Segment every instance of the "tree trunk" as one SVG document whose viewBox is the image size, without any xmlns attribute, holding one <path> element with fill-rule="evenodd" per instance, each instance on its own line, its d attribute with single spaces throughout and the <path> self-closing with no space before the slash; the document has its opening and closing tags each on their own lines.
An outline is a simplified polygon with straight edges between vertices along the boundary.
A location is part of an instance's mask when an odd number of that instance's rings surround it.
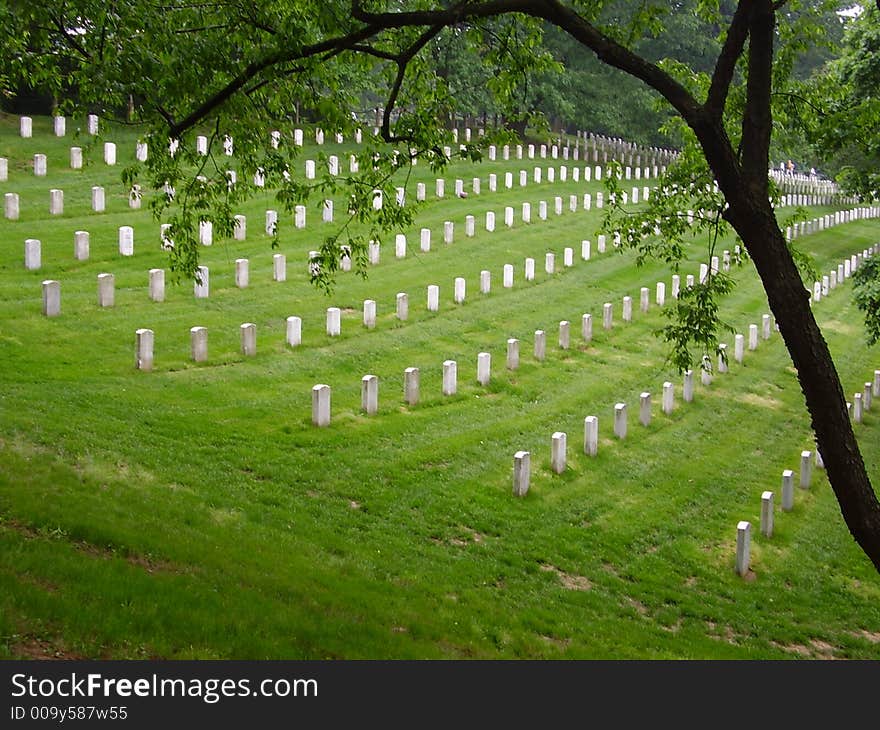
<svg viewBox="0 0 880 730">
<path fill-rule="evenodd" d="M 768 297 L 769 304 L 796 369 L 818 446 L 830 483 L 839 503 L 843 517 L 853 537 L 880 572 L 880 504 L 870 482 L 852 427 L 842 386 L 829 350 L 810 308 L 810 293 L 805 289 L 769 203 L 759 198 L 755 199 L 744 192 L 727 200 L 730 206 L 725 215 L 740 236 L 754 262 Z"/>
</svg>

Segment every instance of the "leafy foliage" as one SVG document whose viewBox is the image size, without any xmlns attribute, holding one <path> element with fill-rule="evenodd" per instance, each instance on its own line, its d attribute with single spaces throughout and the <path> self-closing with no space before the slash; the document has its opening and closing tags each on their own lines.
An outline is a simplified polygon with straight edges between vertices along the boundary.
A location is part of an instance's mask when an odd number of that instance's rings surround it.
<svg viewBox="0 0 880 730">
<path fill-rule="evenodd" d="M 863 261 L 853 274 L 854 289 L 853 294 L 857 307 L 864 312 L 867 338 L 869 344 L 876 344 L 880 337 L 880 258 L 872 257 Z"/>
</svg>

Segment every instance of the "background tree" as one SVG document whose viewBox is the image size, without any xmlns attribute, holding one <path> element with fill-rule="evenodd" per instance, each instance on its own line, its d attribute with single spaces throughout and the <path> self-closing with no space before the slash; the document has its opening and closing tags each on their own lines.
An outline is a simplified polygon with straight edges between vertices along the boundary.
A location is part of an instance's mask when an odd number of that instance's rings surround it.
<svg viewBox="0 0 880 730">
<path fill-rule="evenodd" d="M 364 175 L 343 181 L 322 180 L 310 187 L 320 191 L 344 183 L 352 190 L 352 215 L 371 226 L 371 235 L 398 224 L 404 214 L 387 206 L 374 217 L 370 212 L 370 195 L 406 165 L 412 149 L 434 166 L 444 165 L 442 118 L 452 99 L 430 56 L 431 44 L 447 29 L 456 30 L 462 43 L 487 30 L 508 41 L 493 45 L 482 58 L 492 70 L 492 89 L 499 104 L 509 106 L 525 68 L 539 69 L 550 60 L 541 40 L 545 23 L 572 38 L 585 55 L 636 80 L 664 100 L 693 142 L 682 169 L 696 186 L 713 177 L 719 189 L 717 213 L 738 234 L 756 268 L 796 370 L 826 471 L 852 535 L 880 571 L 880 508 L 853 433 L 841 384 L 827 345 L 814 318 L 796 262 L 775 218 L 768 175 L 774 128 L 774 93 L 785 90 L 797 54 L 816 34 L 821 12 L 838 8 L 838 3 L 806 0 L 700 0 L 694 5 L 641 2 L 627 15 L 615 13 L 622 5 L 581 0 L 432 0 L 272 1 L 256 5 L 227 0 L 194 4 L 173 1 L 159 5 L 128 0 L 107 4 L 89 0 L 72 0 L 62 5 L 31 0 L 15 4 L 11 20 L 15 52 L 7 65 L 34 85 L 60 86 L 50 67 L 55 63 L 69 63 L 68 81 L 84 103 L 118 109 L 136 93 L 144 120 L 152 124 L 154 144 L 192 134 L 196 125 L 210 125 L 215 140 L 230 133 L 246 173 L 263 168 L 285 202 L 306 198 L 312 190 L 283 177 L 295 151 L 268 147 L 266 129 L 287 117 L 298 102 L 316 110 L 327 129 L 351 130 L 361 82 L 386 86 L 381 136 L 399 151 L 368 144 Z M 182 213 L 176 253 L 184 271 L 191 271 L 198 250 L 192 237 L 194 201 L 228 211 L 229 195 L 247 195 L 247 185 L 227 193 L 224 179 L 194 180 L 194 160 L 184 154 L 151 156 L 151 184 L 175 186 Z M 638 43 L 663 37 L 668 19 L 686 15 L 701 27 L 718 27 L 718 52 L 700 69 L 675 56 L 656 63 Z M 696 306 L 712 305 L 720 279 L 711 276 L 693 291 Z M 656 239 L 655 251 L 636 236 L 648 256 L 657 252 L 674 260 L 676 251 Z M 663 219 L 660 233 L 680 226 L 680 215 Z M 336 254 L 322 262 L 331 276 Z M 30 52 L 39 47 L 54 49 L 51 55 Z M 351 237 L 353 249 L 362 250 L 363 242 Z"/>
</svg>

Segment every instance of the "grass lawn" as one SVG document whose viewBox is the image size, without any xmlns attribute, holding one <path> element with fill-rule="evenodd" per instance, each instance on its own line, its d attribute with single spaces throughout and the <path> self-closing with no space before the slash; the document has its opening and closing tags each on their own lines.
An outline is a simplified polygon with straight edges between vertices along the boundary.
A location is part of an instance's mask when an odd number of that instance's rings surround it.
<svg viewBox="0 0 880 730">
<path fill-rule="evenodd" d="M 287 282 L 272 281 L 272 250 L 262 228 L 266 208 L 280 208 L 268 191 L 241 209 L 249 222 L 246 241 L 217 240 L 201 254 L 210 271 L 210 298 L 195 300 L 191 282 L 169 283 L 162 304 L 148 298 L 148 270 L 167 267 L 157 223 L 147 210 L 131 211 L 118 169 L 134 160 L 136 132 L 111 128 L 120 166 L 104 166 L 98 147 L 85 150 L 86 168 L 70 171 L 67 153 L 80 120 L 68 119 L 68 137 L 52 137 L 50 119 L 35 118 L 33 139 L 19 139 L 17 118 L 0 118 L 0 155 L 9 158 L 9 176 L 0 191 L 21 194 L 21 219 L 0 222 L 0 657 L 175 658 L 880 658 L 880 578 L 850 537 L 823 472 L 815 469 L 810 489 L 796 489 L 794 511 L 780 511 L 781 472 L 798 468 L 801 450 L 814 448 L 802 394 L 778 332 L 706 386 L 697 383 L 694 403 L 682 402 L 681 378 L 666 362 L 666 346 L 651 333 L 666 321 L 654 301 L 655 282 L 670 282 L 672 271 L 657 262 L 636 268 L 632 252 L 595 253 L 601 211 L 568 212 L 568 195 L 603 190 L 598 182 L 532 183 L 532 167 L 564 164 L 561 159 L 456 163 L 445 173 L 447 197 L 437 201 L 431 171 L 417 165 L 407 195 L 424 181 L 429 199 L 408 236 L 408 257 L 395 260 L 392 234 L 366 280 L 344 273 L 329 298 L 308 284 L 307 257 L 328 227 L 312 205 L 305 230 L 294 230 L 286 213 L 279 252 L 287 256 Z M 859 392 L 880 365 L 878 352 L 868 348 L 848 280 L 814 307 L 848 393 Z M 874 220 L 841 225 L 798 240 L 825 272 L 879 240 Z M 722 306 L 723 318 L 743 334 L 770 309 L 749 262 L 734 273 L 739 285 Z M 870 475 L 880 482 L 880 402 L 856 429 Z M 752 574 L 746 581 L 734 573 L 736 524 L 752 521 Z M 311 426 L 311 387 L 319 382 L 332 386 L 332 422 L 326 429 Z M 155 331 L 155 368 L 148 373 L 134 369 L 134 338 L 138 327 Z M 524 499 L 512 496 L 513 453 L 532 452 L 532 486 Z M 758 530 L 762 491 L 776 493 L 776 528 L 770 540 Z M 41 315 L 41 281 L 61 281 L 61 316 Z M 369 373 L 379 377 L 379 413 L 361 413 L 361 377 Z M 568 433 L 568 468 L 559 476 L 550 470 L 551 434 Z M 421 371 L 421 400 L 415 407 L 403 402 L 403 371 L 409 366 Z M 208 362 L 191 362 L 189 329 L 208 327 Z M 599 456 L 583 455 L 583 420 L 599 417 Z M 115 307 L 97 306 L 97 274 L 115 274 Z M 630 432 L 624 441 L 612 437 L 613 407 L 627 402 Z M 462 200 L 453 196 L 455 178 L 481 177 L 482 193 Z M 442 362 L 458 362 L 458 394 L 441 395 Z M 239 325 L 257 324 L 257 356 L 240 354 Z M 42 268 L 24 270 L 26 238 L 42 241 Z M 118 255 L 117 229 L 133 225 L 135 256 Z M 484 388 L 475 380 L 478 352 L 491 353 L 491 382 Z M 285 345 L 285 319 L 302 317 L 302 346 Z M 706 246 L 695 241 L 680 275 L 697 274 Z M 342 308 L 342 335 L 325 335 L 325 310 Z M 653 418 L 647 428 L 638 423 L 639 393 L 653 396 Z M 505 369 L 507 338 L 521 340 L 521 367 Z M 90 258 L 73 259 L 76 230 L 90 231 Z M 667 416 L 659 410 L 663 382 L 675 384 L 675 410 Z M 250 287 L 234 286 L 235 259 L 250 259 Z M 547 331 L 547 358 L 536 362 L 531 346 L 536 329 Z M 49 216 L 49 188 L 64 189 L 64 215 Z M 377 326 L 367 331 L 361 320 L 364 299 L 377 302 Z M 405 323 L 395 318 L 395 294 L 408 292 L 410 316 Z M 90 189 L 106 188 L 107 212 L 90 211 Z M 34 177 L 31 159 L 37 151 L 48 155 L 48 177 Z M 572 322 L 571 349 L 556 346 L 560 320 Z M 593 340 L 585 344 L 579 333 L 582 313 L 593 315 Z M 440 312 L 426 311 L 426 289 L 440 286 Z M 621 301 L 627 294 L 635 300 L 633 322 L 621 322 Z M 454 278 L 468 282 L 465 303 L 453 303 Z M 419 252 L 420 227 L 432 229 L 432 251 Z M 601 328 L 604 302 L 614 304 L 614 327 Z M 651 309 L 639 312 L 639 287 L 650 287 Z M 502 288 L 503 265 L 515 266 L 514 287 Z M 535 258 L 536 278 L 524 281 L 524 258 Z M 443 244 L 443 221 L 454 221 L 454 243 Z M 591 261 L 580 260 L 581 239 L 593 241 Z M 482 270 L 491 271 L 491 293 L 479 293 Z M 521 202 L 532 203 L 532 224 L 521 223 Z M 547 251 L 556 252 L 556 274 L 543 270 Z M 463 235 L 468 214 L 476 216 L 476 236 Z M 494 234 L 482 224 L 489 209 L 497 214 Z M 515 209 L 514 227 L 504 227 L 504 206 Z M 574 266 L 563 267 L 563 248 L 574 248 Z M 538 220 L 538 201 L 548 201 L 548 221 Z M 529 186 L 518 187 L 518 170 L 529 169 Z M 565 213 L 553 213 L 553 197 L 563 196 Z M 488 174 L 499 175 L 498 192 L 488 191 Z M 352 147 L 329 145 L 345 161 Z M 514 171 L 514 189 L 502 186 L 506 171 Z"/>
</svg>

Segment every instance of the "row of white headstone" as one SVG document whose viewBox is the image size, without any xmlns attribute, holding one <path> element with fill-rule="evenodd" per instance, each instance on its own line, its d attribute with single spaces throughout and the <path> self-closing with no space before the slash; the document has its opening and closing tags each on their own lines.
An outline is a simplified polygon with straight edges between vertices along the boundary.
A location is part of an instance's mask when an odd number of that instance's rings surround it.
<svg viewBox="0 0 880 730">
<path fill-rule="evenodd" d="M 19 194 L 10 192 L 4 194 L 4 217 L 8 220 L 18 220 L 20 216 L 20 201 Z M 60 189 L 49 189 L 49 215 L 63 215 L 64 209 L 64 191 Z M 91 211 L 99 213 L 106 212 L 106 192 L 103 186 L 92 186 L 91 191 Z M 129 208 L 138 210 L 141 206 L 141 190 L 139 185 L 135 185 L 130 192 L 129 199 Z"/>
<path fill-rule="evenodd" d="M 880 214 L 880 206 L 863 206 L 839 211 L 806 221 L 799 222 L 786 227 L 785 235 L 787 240 L 791 241 L 802 235 L 807 235 L 839 225 L 861 220 L 867 220 L 877 218 Z"/>
<path fill-rule="evenodd" d="M 873 398 L 880 398 L 880 370 L 873 370 L 873 381 L 865 382 L 862 391 L 854 394 L 853 404 L 847 403 L 851 418 L 857 423 L 862 423 L 862 412 L 870 409 Z M 741 577 L 747 575 L 750 570 L 751 522 L 743 520 L 737 523 L 735 570 Z M 817 468 L 824 469 L 824 462 L 818 448 L 814 451 L 802 450 L 800 457 L 799 488 L 807 489 L 811 486 L 813 460 Z M 765 490 L 761 495 L 760 532 L 765 538 L 771 538 L 774 530 L 774 492 Z M 781 509 L 787 513 L 794 508 L 794 470 L 787 469 L 782 471 L 781 494 Z"/>
<path fill-rule="evenodd" d="M 39 270 L 42 265 L 42 245 L 40 239 L 26 239 L 24 249 L 24 262 L 26 270 Z M 129 257 L 134 255 L 134 229 L 129 226 L 121 226 L 118 230 L 118 249 L 121 256 Z M 90 232 L 81 230 L 74 233 L 74 258 L 79 261 L 89 260 L 90 252 Z"/>
<path fill-rule="evenodd" d="M 33 121 L 32 117 L 26 116 L 20 116 L 19 123 L 20 136 L 23 138 L 33 138 Z M 66 134 L 66 117 L 59 115 L 53 117 L 53 129 L 55 137 L 64 137 Z M 99 131 L 99 116 L 90 113 L 87 117 L 87 130 L 90 135 L 97 135 Z"/>
<path fill-rule="evenodd" d="M 874 398 L 880 397 L 880 370 L 875 370 L 873 374 L 873 381 L 869 381 L 864 383 L 862 391 L 854 393 L 852 403 L 847 403 L 848 409 L 851 417 L 854 422 L 860 424 L 862 423 L 866 412 L 871 410 L 872 404 Z"/>
<path fill-rule="evenodd" d="M 20 136 L 28 139 L 33 136 L 32 117 L 22 116 L 20 120 Z M 207 155 L 209 151 L 210 140 L 206 135 L 196 135 L 196 154 Z M 63 137 L 66 133 L 66 117 L 56 115 L 53 119 L 55 137 Z M 87 119 L 88 133 L 97 136 L 99 124 L 97 115 L 89 115 Z M 224 154 L 231 157 L 234 153 L 234 142 L 230 136 L 224 135 L 222 142 Z M 105 161 L 109 164 L 115 164 L 115 144 L 105 143 Z M 273 130 L 270 134 L 270 141 L 273 148 L 278 149 L 283 138 L 281 131 Z M 303 147 L 304 135 L 303 129 L 297 128 L 293 130 L 293 145 Z M 142 161 L 146 161 L 147 155 L 146 143 L 138 142 L 137 158 Z M 325 141 L 325 132 L 320 128 L 315 128 L 315 143 L 322 146 Z M 537 147 L 537 157 L 544 159 L 548 158 L 548 145 L 542 144 Z M 525 156 L 529 159 L 536 159 L 536 146 L 530 143 L 526 148 Z M 549 155 L 551 159 L 558 159 L 560 155 L 560 145 L 549 146 Z M 179 148 L 179 141 L 173 138 L 169 143 L 169 152 L 173 156 Z M 357 129 L 354 133 L 355 144 L 362 144 L 362 129 Z M 489 160 L 496 160 L 496 147 L 491 144 L 488 148 Z M 516 145 L 516 159 L 524 159 L 523 145 Z M 504 160 L 510 159 L 510 145 L 504 145 L 502 154 Z M 569 159 L 570 148 L 567 144 L 562 150 L 562 159 Z M 344 144 L 344 139 L 342 133 L 335 133 L 336 144 Z M 579 159 L 579 146 L 575 145 L 572 156 L 575 161 Z M 470 128 L 465 128 L 465 142 L 471 142 Z M 452 130 L 454 143 L 458 143 L 458 130 Z M 447 158 L 451 157 L 451 148 L 445 146 L 444 153 Z M 630 153 L 630 162 L 641 157 L 635 158 Z M 373 129 L 374 136 L 378 134 L 378 128 Z M 108 152 L 108 145 L 112 145 L 112 152 Z M 479 129 L 481 137 L 485 130 Z"/>
<path fill-rule="evenodd" d="M 751 539 L 751 523 L 745 519 L 737 523 L 735 559 L 735 572 L 744 578 L 750 571 Z M 761 493 L 760 520 L 760 530 L 762 535 L 767 538 L 771 538 L 774 530 L 774 504 L 775 496 L 773 491 L 766 490 Z M 785 469 L 782 474 L 781 495 L 781 507 L 784 512 L 792 511 L 794 504 L 794 474 L 793 470 Z M 812 468 L 813 452 L 805 450 L 801 452 L 799 486 L 804 489 L 809 489 L 812 478 Z M 823 464 L 818 449 L 815 453 L 816 465 L 821 468 Z"/>
<path fill-rule="evenodd" d="M 529 451 L 517 451 L 514 456 L 513 477 L 513 492 L 515 496 L 525 496 L 529 488 L 531 476 L 531 460 Z M 567 466 L 567 434 L 563 432 L 554 432 L 551 438 L 551 470 L 557 474 L 563 473 Z M 585 418 L 584 425 L 583 452 L 588 456 L 595 457 L 598 453 L 598 416 L 592 415 Z M 627 403 L 619 402 L 614 405 L 613 414 L 613 435 L 620 440 L 626 439 L 628 429 Z M 652 393 L 645 391 L 639 395 L 639 423 L 645 427 L 649 426 L 652 418 Z M 662 386 L 661 411 L 668 416 L 674 409 L 674 385 L 667 380 Z M 694 374 L 692 370 L 687 370 L 683 377 L 682 399 L 686 402 L 692 402 L 694 398 Z M 719 347 L 719 372 L 727 372 L 726 358 L 721 353 L 726 346 L 722 343 Z M 743 362 L 743 335 L 737 335 L 737 362 Z M 709 385 L 711 381 L 708 368 L 703 367 L 701 371 L 703 385 Z M 770 315 L 764 315 L 765 331 L 765 339 L 769 339 L 770 327 Z M 757 349 L 757 339 L 755 335 L 754 343 L 750 342 L 750 349 Z M 757 325 L 751 325 L 756 331 Z"/>
<path fill-rule="evenodd" d="M 862 413 L 870 407 L 872 395 L 880 395 L 880 371 L 874 371 L 874 381 L 865 383 L 862 392 L 854 394 L 853 404 L 847 404 L 854 422 L 861 423 Z M 514 455 L 513 490 L 515 495 L 523 496 L 528 492 L 530 477 L 530 452 L 520 451 Z M 567 434 L 557 431 L 551 438 L 551 469 L 560 474 L 565 468 Z M 584 437 L 584 453 L 596 456 L 598 445 L 598 419 L 594 415 L 585 418 Z M 762 533 L 769 537 L 772 533 L 772 491 L 762 494 Z M 627 430 L 626 403 L 617 403 L 614 409 L 614 435 L 621 439 L 625 438 Z M 857 266 L 856 262 L 880 250 L 880 244 L 875 244 L 872 248 L 855 255 L 841 264 L 841 282 L 850 275 L 850 265 Z M 645 427 L 651 422 L 651 393 L 645 392 L 640 395 L 640 421 Z M 783 510 L 791 510 L 793 500 L 791 488 L 792 471 L 785 471 L 783 477 Z M 668 414 L 672 410 L 674 397 L 671 383 L 663 383 L 663 412 Z M 801 488 L 809 487 L 810 473 L 809 464 L 810 452 L 802 453 Z M 693 372 L 689 370 L 684 375 L 683 398 L 687 403 L 693 399 Z M 744 360 L 745 340 L 743 334 L 735 334 L 734 358 L 739 364 Z M 728 371 L 726 344 L 722 343 L 718 347 L 718 372 L 723 373 Z M 758 349 L 758 324 L 749 324 L 748 350 Z M 770 314 L 762 316 L 762 339 L 770 339 L 772 324 Z M 711 383 L 711 364 L 704 361 L 700 379 L 705 386 Z M 745 567 L 741 573 L 738 557 L 737 570 L 742 576 L 748 569 L 748 546 L 741 550 L 738 546 L 737 555 L 745 555 Z M 631 315 L 631 301 L 624 297 L 624 319 Z M 606 303 L 604 321 L 607 329 L 610 325 L 610 304 Z M 642 311 L 646 311 L 647 288 L 641 288 Z M 587 331 L 588 315 L 584 315 L 584 331 Z M 821 465 L 821 458 L 817 450 L 816 455 L 817 464 Z M 741 534 L 747 539 L 749 532 L 746 528 Z M 539 346 L 536 332 L 536 354 Z M 662 281 L 658 286 L 658 295 Z"/>
</svg>

